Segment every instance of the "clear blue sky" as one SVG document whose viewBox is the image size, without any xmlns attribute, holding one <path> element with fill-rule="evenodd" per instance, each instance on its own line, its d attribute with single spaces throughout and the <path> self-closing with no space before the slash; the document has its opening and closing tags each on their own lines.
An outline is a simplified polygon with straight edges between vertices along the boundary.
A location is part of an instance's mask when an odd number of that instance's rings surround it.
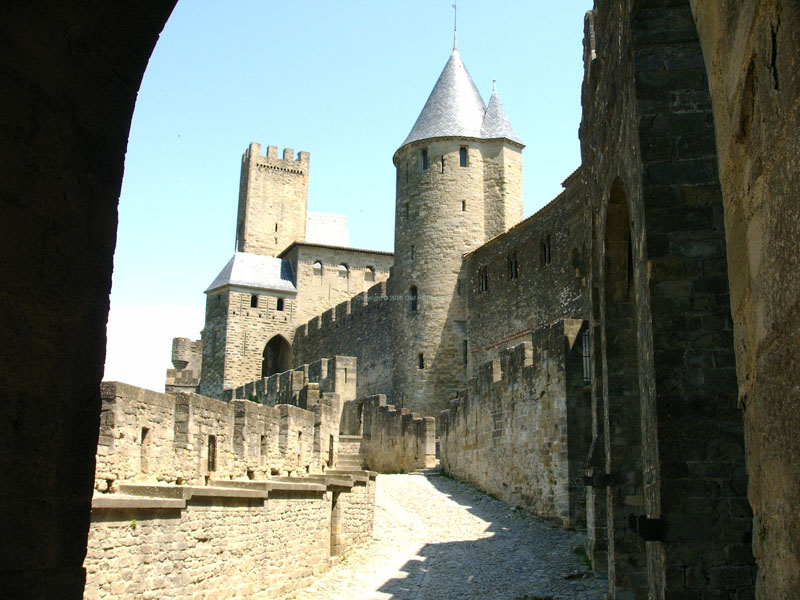
<svg viewBox="0 0 800 600">
<path fill-rule="evenodd" d="M 121 196 L 105 377 L 162 390 L 172 336 L 200 337 L 205 298 L 202 292 L 233 254 L 240 160 L 250 141 L 311 152 L 309 211 L 347 214 L 353 247 L 393 250 L 394 182 L 393 154 L 411 129 L 452 49 L 453 0 L 180 0 L 156 47 L 142 82 L 131 128 Z M 458 5 L 459 53 L 486 102 L 494 79 L 511 122 L 524 141 L 525 217 L 559 194 L 561 182 L 579 165 L 580 88 L 582 77 L 583 14 L 593 6 L 591 0 L 459 0 Z"/>
</svg>

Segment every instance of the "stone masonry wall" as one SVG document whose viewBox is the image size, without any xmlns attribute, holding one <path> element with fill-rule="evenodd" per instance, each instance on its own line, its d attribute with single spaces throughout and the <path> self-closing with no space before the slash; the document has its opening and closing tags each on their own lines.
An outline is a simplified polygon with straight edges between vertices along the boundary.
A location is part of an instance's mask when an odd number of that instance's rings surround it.
<svg viewBox="0 0 800 600">
<path fill-rule="evenodd" d="M 328 441 L 335 442 L 330 432 L 338 432 L 339 396 L 334 392 L 346 366 L 355 369 L 351 359 L 340 357 L 328 372 L 326 364 L 309 365 L 297 372 L 318 383 L 307 382 L 298 394 L 298 402 L 310 410 L 286 404 L 268 406 L 247 400 L 224 402 L 192 394 L 167 395 L 114 382 L 102 384 L 103 412 L 97 455 L 96 487 L 85 567 L 87 574 L 85 599 L 130 597 L 184 599 L 213 596 L 223 590 L 226 597 L 249 598 L 276 598 L 308 584 L 312 578 L 327 569 L 332 552 L 332 522 L 336 514 L 337 556 L 371 540 L 374 508 L 375 473 L 356 471 L 323 473 L 334 461 Z"/>
<path fill-rule="evenodd" d="M 591 420 L 590 404 L 582 383 L 580 338 L 584 323 L 579 320 L 561 320 L 536 330 L 528 341 L 500 352 L 500 358 L 483 365 L 459 398 L 451 402 L 451 408 L 440 415 L 440 453 L 442 466 L 445 471 L 482 489 L 513 505 L 522 507 L 542 517 L 554 519 L 565 525 L 584 523 L 585 515 L 582 479 L 583 465 L 588 449 Z"/>
<path fill-rule="evenodd" d="M 261 154 L 261 144 L 251 143 L 242 158 L 236 237 L 238 251 L 269 256 L 276 256 L 293 242 L 305 239 L 307 213 L 308 181 L 310 156 L 308 152 L 299 152 L 295 160 L 294 150 L 289 148 L 284 149 L 282 158 L 278 158 L 278 149 L 274 146 L 267 146 L 266 156 Z"/>
<path fill-rule="evenodd" d="M 692 0 L 691 4 L 704 57 L 713 108 L 717 154 L 723 199 L 740 407 L 744 410 L 749 500 L 754 514 L 753 550 L 759 567 L 757 594 L 759 598 L 800 598 L 800 518 L 796 507 L 800 492 L 800 370 L 796 365 L 800 350 L 800 115 L 800 4 L 792 0 L 773 0 L 754 2 Z"/>
<path fill-rule="evenodd" d="M 379 472 L 387 473 L 406 472 L 435 466 L 436 452 L 436 426 L 434 417 L 421 417 L 407 409 L 399 409 L 392 405 L 387 405 L 385 394 L 366 397 L 345 404 L 345 412 L 358 414 L 360 419 L 355 426 L 361 436 L 361 443 L 359 453 L 367 468 Z"/>
<path fill-rule="evenodd" d="M 466 255 L 464 262 L 465 278 L 461 289 L 467 297 L 468 375 L 474 377 L 479 366 L 498 357 L 501 349 L 514 345 L 527 338 L 535 328 L 560 318 L 585 318 L 588 312 L 584 265 L 583 220 L 585 198 L 576 172 L 564 182 L 565 190 L 555 199 L 530 217 Z"/>
<path fill-rule="evenodd" d="M 386 291 L 386 283 L 377 283 L 365 293 L 361 293 L 314 318 L 297 329 L 294 339 L 293 354 L 295 364 L 308 363 L 327 356 L 344 355 L 356 358 L 358 367 L 356 397 L 389 391 L 391 385 L 392 327 L 389 300 Z"/>
<path fill-rule="evenodd" d="M 374 286 L 388 279 L 390 269 L 393 263 L 393 254 L 386 252 L 370 251 L 303 243 L 293 245 L 280 255 L 291 262 L 298 292 L 296 299 L 298 308 L 294 323 L 304 323 L 341 303 L 348 301 L 356 295 L 367 291 Z"/>
</svg>

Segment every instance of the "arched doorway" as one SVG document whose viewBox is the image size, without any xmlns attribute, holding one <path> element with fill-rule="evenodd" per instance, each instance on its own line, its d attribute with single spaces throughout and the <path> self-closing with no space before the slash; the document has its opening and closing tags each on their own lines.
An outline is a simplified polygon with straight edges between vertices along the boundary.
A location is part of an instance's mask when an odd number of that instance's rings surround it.
<svg viewBox="0 0 800 600">
<path fill-rule="evenodd" d="M 262 354 L 262 368 L 261 377 L 268 377 L 271 375 L 287 371 L 291 369 L 291 346 L 287 340 L 281 335 L 275 335 L 266 344 Z"/>
</svg>

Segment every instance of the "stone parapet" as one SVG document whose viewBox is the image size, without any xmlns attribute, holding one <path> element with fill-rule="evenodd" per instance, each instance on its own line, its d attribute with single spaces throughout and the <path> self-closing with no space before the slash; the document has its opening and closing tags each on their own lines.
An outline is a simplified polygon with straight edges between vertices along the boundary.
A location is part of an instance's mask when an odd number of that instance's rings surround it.
<svg viewBox="0 0 800 600">
<path fill-rule="evenodd" d="M 439 417 L 441 465 L 445 471 L 478 487 L 515 506 L 520 506 L 546 518 L 552 518 L 568 526 L 585 521 L 584 491 L 581 478 L 587 453 L 591 415 L 584 394 L 580 337 L 583 330 L 583 320 L 561 319 L 533 332 L 529 340 L 500 352 L 500 357 L 481 366 L 469 384 Z"/>
</svg>

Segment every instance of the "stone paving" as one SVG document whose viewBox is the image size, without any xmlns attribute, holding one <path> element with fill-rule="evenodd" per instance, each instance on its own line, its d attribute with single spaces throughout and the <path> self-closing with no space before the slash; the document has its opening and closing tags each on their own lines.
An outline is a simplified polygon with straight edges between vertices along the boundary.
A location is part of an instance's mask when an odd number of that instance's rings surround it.
<svg viewBox="0 0 800 600">
<path fill-rule="evenodd" d="M 506 600 L 601 599 L 607 587 L 607 581 L 590 573 L 575 548 L 582 547 L 583 536 L 551 525 L 449 478 L 409 474 L 405 475 L 378 475 L 377 482 L 374 543 L 350 554 L 308 588 L 289 596 L 298 600 L 327 599 L 365 600 L 384 599 L 407 600 L 501 599 Z"/>
</svg>

